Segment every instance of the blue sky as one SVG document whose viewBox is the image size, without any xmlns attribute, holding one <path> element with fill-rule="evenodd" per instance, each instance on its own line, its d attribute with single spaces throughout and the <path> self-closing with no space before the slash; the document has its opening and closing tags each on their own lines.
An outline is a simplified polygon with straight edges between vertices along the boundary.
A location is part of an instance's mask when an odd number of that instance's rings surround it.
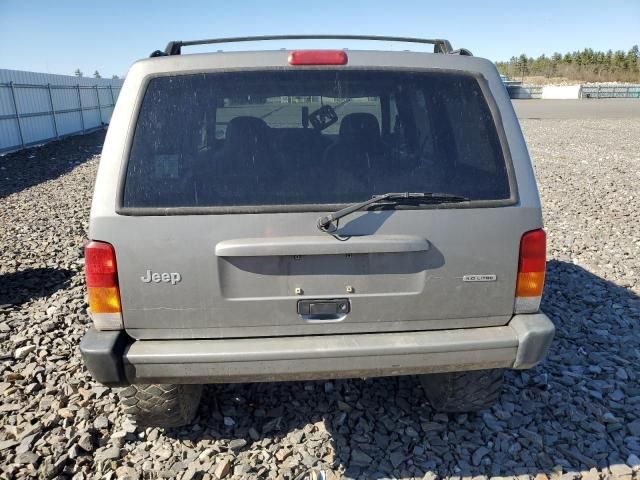
<svg viewBox="0 0 640 480">
<path fill-rule="evenodd" d="M 587 47 L 602 50 L 627 49 L 640 42 L 640 0 L 609 0 L 605 2 L 544 0 L 526 1 L 492 1 L 472 0 L 443 1 L 361 0 L 356 2 L 327 0 L 269 1 L 229 0 L 225 1 L 183 0 L 178 1 L 106 0 L 99 2 L 68 0 L 0 0 L 0 67 L 71 75 L 78 66 L 88 76 L 98 69 L 103 76 L 124 75 L 131 63 L 157 49 L 163 49 L 168 40 L 270 34 L 305 33 L 334 33 L 441 37 L 450 39 L 454 47 L 466 47 L 476 55 L 496 60 L 506 59 L 524 52 L 532 56 L 570 51 Z M 229 50 L 241 48 L 345 47 L 356 49 L 356 42 L 315 43 L 286 41 L 223 47 Z M 382 44 L 383 49 L 417 49 L 415 45 Z M 365 42 L 361 48 L 373 49 L 379 42 Z M 207 50 L 192 48 L 188 52 Z"/>
</svg>

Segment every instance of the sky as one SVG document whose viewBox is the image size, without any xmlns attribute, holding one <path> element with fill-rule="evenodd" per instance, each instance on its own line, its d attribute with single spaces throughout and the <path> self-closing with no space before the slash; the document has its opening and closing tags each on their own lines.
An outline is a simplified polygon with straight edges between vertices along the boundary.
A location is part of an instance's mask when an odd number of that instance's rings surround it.
<svg viewBox="0 0 640 480">
<path fill-rule="evenodd" d="M 440 1 L 366 0 L 353 1 L 315 0 L 281 1 L 228 0 L 224 1 L 186 0 L 107 0 L 99 2 L 68 0 L 0 0 L 0 68 L 64 74 L 72 74 L 78 67 L 88 77 L 97 69 L 103 77 L 124 76 L 132 63 L 158 49 L 163 49 L 168 41 L 218 37 L 277 34 L 367 34 L 449 39 L 455 48 L 465 47 L 476 55 L 494 60 L 506 60 L 523 52 L 531 56 L 577 50 L 589 47 L 595 50 L 627 50 L 635 44 L 640 44 L 640 0 L 610 0 L 599 2 L 564 0 L 507 1 L 473 0 Z M 217 50 L 299 48 L 402 49 L 421 50 L 416 45 L 381 42 L 347 42 L 274 41 L 250 44 L 185 48 L 184 53 Z"/>
</svg>

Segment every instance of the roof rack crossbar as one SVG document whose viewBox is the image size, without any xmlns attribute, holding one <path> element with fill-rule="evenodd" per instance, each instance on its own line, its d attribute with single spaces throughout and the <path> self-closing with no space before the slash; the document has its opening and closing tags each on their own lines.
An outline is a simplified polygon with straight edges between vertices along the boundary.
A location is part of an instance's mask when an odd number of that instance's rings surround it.
<svg viewBox="0 0 640 480">
<path fill-rule="evenodd" d="M 390 41 L 412 43 L 430 44 L 434 45 L 434 53 L 450 54 L 453 50 L 451 44 L 447 39 L 428 39 L 408 37 L 384 36 L 354 35 L 268 35 L 266 36 L 252 36 L 220 38 L 186 41 L 172 41 L 168 43 L 164 52 L 155 51 L 153 56 L 166 55 L 180 55 L 182 46 L 188 46 L 212 44 L 273 40 L 297 40 L 320 39 L 324 40 L 328 39 L 333 40 L 363 40 Z"/>
</svg>

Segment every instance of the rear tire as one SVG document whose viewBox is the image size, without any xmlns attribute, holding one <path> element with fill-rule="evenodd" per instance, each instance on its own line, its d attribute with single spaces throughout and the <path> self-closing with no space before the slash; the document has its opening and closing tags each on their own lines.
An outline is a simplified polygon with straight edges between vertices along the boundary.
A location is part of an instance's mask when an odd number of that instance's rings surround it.
<svg viewBox="0 0 640 480">
<path fill-rule="evenodd" d="M 125 412 L 141 426 L 174 427 L 184 426 L 192 422 L 197 412 L 202 393 L 203 385 L 161 384 L 154 384 L 142 385 L 134 384 L 123 389 L 118 393 Z"/>
<path fill-rule="evenodd" d="M 426 396 L 434 409 L 440 412 L 460 413 L 465 412 L 473 412 L 485 409 L 493 405 L 497 400 L 502 389 L 504 373 L 503 369 L 486 370 L 420 375 L 419 378 Z"/>
</svg>

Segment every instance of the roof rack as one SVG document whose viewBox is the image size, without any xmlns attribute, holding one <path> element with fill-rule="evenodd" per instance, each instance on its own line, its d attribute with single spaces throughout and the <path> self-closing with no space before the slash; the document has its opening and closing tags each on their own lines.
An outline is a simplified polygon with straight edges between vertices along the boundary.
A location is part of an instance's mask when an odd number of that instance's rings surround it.
<svg viewBox="0 0 640 480">
<path fill-rule="evenodd" d="M 432 44 L 434 47 L 434 53 L 470 55 L 472 53 L 465 49 L 453 50 L 450 42 L 445 39 L 428 39 L 408 37 L 384 36 L 354 35 L 270 35 L 266 36 L 252 36 L 220 38 L 186 41 L 170 41 L 164 51 L 156 50 L 149 56 L 154 57 L 172 55 L 180 55 L 182 47 L 189 46 L 211 44 L 244 42 L 274 40 L 306 40 L 310 39 L 335 40 L 363 40 L 390 41 L 411 43 Z"/>
</svg>

